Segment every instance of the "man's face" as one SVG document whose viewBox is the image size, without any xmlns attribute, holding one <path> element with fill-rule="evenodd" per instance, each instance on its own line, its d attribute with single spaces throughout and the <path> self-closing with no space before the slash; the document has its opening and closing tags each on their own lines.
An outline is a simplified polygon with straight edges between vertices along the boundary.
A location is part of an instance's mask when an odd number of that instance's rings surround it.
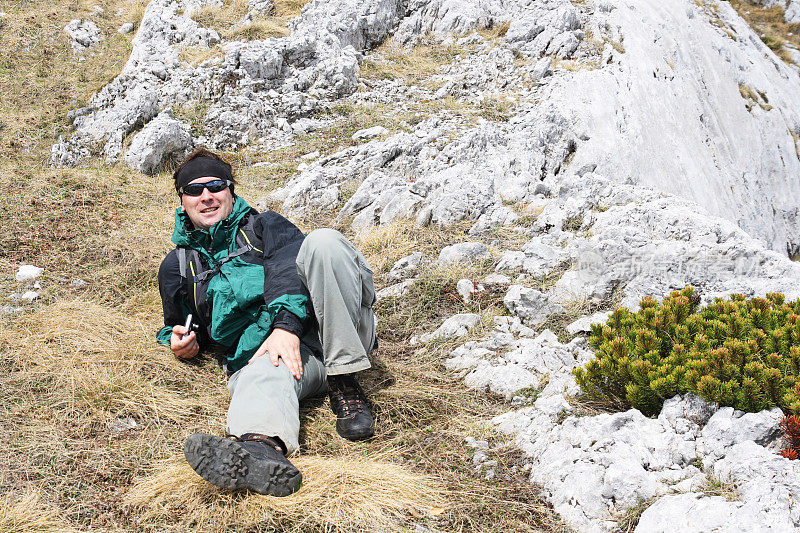
<svg viewBox="0 0 800 533">
<path fill-rule="evenodd" d="M 217 222 L 225 219 L 231 214 L 234 202 L 234 198 L 229 187 L 217 193 L 211 193 L 206 187 L 200 196 L 190 196 L 184 193 L 181 197 L 181 204 L 196 229 L 202 229 L 207 230 Z M 189 183 L 205 183 L 220 179 L 216 177 L 202 177 L 193 180 Z"/>
</svg>

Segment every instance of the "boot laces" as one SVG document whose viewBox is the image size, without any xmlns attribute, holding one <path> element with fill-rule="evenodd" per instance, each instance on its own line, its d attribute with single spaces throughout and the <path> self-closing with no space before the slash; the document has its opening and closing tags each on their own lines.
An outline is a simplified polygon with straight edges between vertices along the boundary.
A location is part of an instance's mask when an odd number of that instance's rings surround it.
<svg viewBox="0 0 800 533">
<path fill-rule="evenodd" d="M 334 408 L 340 416 L 346 417 L 352 414 L 364 412 L 366 400 L 360 387 L 355 379 L 343 377 L 332 378 L 330 393 L 330 400 L 334 404 Z"/>
</svg>

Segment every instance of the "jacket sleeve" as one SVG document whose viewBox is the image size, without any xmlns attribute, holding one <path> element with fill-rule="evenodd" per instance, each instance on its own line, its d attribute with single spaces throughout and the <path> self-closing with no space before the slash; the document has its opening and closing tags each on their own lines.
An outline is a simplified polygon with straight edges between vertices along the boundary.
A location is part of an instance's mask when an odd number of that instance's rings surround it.
<svg viewBox="0 0 800 533">
<path fill-rule="evenodd" d="M 263 247 L 265 277 L 264 298 L 269 313 L 272 318 L 272 326 L 288 330 L 301 338 L 308 315 L 309 294 L 297 273 L 296 260 L 299 249 L 305 237 L 296 226 L 277 213 L 269 211 L 257 216 L 253 228 L 257 236 L 261 239 Z"/>
<path fill-rule="evenodd" d="M 168 254 L 159 267 L 158 278 L 164 318 L 164 327 L 157 332 L 156 339 L 159 344 L 169 346 L 173 327 L 178 324 L 183 325 L 191 312 L 184 302 L 186 301 L 186 289 L 183 279 L 180 274 L 180 268 L 176 250 L 173 250 Z M 202 328 L 197 332 L 201 350 L 206 345 L 208 340 Z"/>
</svg>

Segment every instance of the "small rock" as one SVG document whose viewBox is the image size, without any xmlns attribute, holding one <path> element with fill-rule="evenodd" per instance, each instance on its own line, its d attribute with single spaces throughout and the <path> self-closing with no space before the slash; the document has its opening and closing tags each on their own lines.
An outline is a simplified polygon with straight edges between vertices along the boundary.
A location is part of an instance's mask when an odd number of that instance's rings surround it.
<svg viewBox="0 0 800 533">
<path fill-rule="evenodd" d="M 690 493 L 662 496 L 642 513 L 635 531 L 640 533 L 718 531 L 773 531 L 772 524 L 764 520 L 763 516 L 744 507 L 738 502 L 731 502 L 720 496 L 707 496 L 701 493 Z"/>
<path fill-rule="evenodd" d="M 550 314 L 563 311 L 561 307 L 555 304 L 551 304 L 546 296 L 539 291 L 531 288 L 527 288 L 520 285 L 512 285 L 503 300 L 504 304 L 512 314 L 519 317 L 526 325 L 538 325 L 545 321 Z"/>
<path fill-rule="evenodd" d="M 121 432 L 136 429 L 138 425 L 135 419 L 131 417 L 120 417 L 122 418 L 117 418 L 109 423 L 109 429 L 115 432 Z"/>
<path fill-rule="evenodd" d="M 716 404 L 712 404 L 692 393 L 688 393 L 684 395 L 678 395 L 665 401 L 658 419 L 662 421 L 666 421 L 674 427 L 679 419 L 685 419 L 699 426 L 705 425 L 715 412 L 716 408 Z"/>
<path fill-rule="evenodd" d="M 712 458 L 725 455 L 727 449 L 736 444 L 746 441 L 753 441 L 757 444 L 764 446 L 776 439 L 780 433 L 779 423 L 784 413 L 778 407 L 756 413 L 746 413 L 735 410 L 731 407 L 722 407 L 710 418 L 701 433 L 701 437 L 698 441 L 698 448 L 703 450 Z"/>
<path fill-rule="evenodd" d="M 484 440 L 478 440 L 470 436 L 465 438 L 465 443 L 470 447 L 482 450 L 489 450 L 489 445 L 488 441 Z"/>
<path fill-rule="evenodd" d="M 469 331 L 480 323 L 481 319 L 480 315 L 472 313 L 465 313 L 463 314 L 457 314 L 444 321 L 441 326 L 431 333 L 422 335 L 416 339 L 412 339 L 412 345 L 421 342 L 427 342 L 437 339 L 452 339 L 465 336 Z"/>
<path fill-rule="evenodd" d="M 522 43 L 530 41 L 543 31 L 544 27 L 538 19 L 538 17 L 532 16 L 523 16 L 525 17 L 516 18 L 511 22 L 504 38 L 507 43 Z"/>
<path fill-rule="evenodd" d="M 16 280 L 20 282 L 36 279 L 42 272 L 43 268 L 38 267 L 31 265 L 21 265 L 18 270 L 16 274 Z"/>
<path fill-rule="evenodd" d="M 170 158 L 181 159 L 192 149 L 193 141 L 189 126 L 173 117 L 172 111 L 168 109 L 160 113 L 141 130 L 134 138 L 130 148 L 125 155 L 125 161 L 132 168 L 140 172 L 151 175 L 158 171 Z"/>
<path fill-rule="evenodd" d="M 308 153 L 302 156 L 301 155 L 301 159 L 308 160 L 312 160 L 316 159 L 320 157 L 320 152 L 318 151 L 313 151 L 315 152 Z"/>
<path fill-rule="evenodd" d="M 376 292 L 376 300 L 379 301 L 385 298 L 392 297 L 399 297 L 408 293 L 415 280 L 411 279 L 384 288 Z"/>
<path fill-rule="evenodd" d="M 133 23 L 128 22 L 121 25 L 118 30 L 118 33 L 123 34 L 127 34 L 133 32 L 135 27 Z"/>
<path fill-rule="evenodd" d="M 438 263 L 470 263 L 490 258 L 489 248 L 485 244 L 478 242 L 467 242 L 465 243 L 460 243 L 445 247 L 440 253 L 438 259 Z"/>
<path fill-rule="evenodd" d="M 551 74 L 552 72 L 551 70 L 552 58 L 548 57 L 544 57 L 540 59 L 535 64 L 531 74 L 535 82 Z"/>
<path fill-rule="evenodd" d="M 357 142 L 371 139 L 375 137 L 380 136 L 386 134 L 389 130 L 384 127 L 380 126 L 376 126 L 369 128 L 360 130 L 354 133 L 351 138 L 352 140 Z"/>
<path fill-rule="evenodd" d="M 591 332 L 591 325 L 596 324 L 604 324 L 611 314 L 610 310 L 605 312 L 599 312 L 587 317 L 583 317 L 571 323 L 567 327 L 567 332 L 574 335 L 580 332 Z"/>
<path fill-rule="evenodd" d="M 27 291 L 21 295 L 20 299 L 30 301 L 28 302 L 33 302 L 37 297 L 38 299 L 38 293 L 35 291 Z"/>
<path fill-rule="evenodd" d="M 511 283 L 511 279 L 507 276 L 503 274 L 497 273 L 493 273 L 488 275 L 482 280 L 482 284 L 491 289 L 500 287 Z"/>
<path fill-rule="evenodd" d="M 95 46 L 101 41 L 101 34 L 100 30 L 94 22 L 88 21 L 84 21 L 80 19 L 74 19 L 66 25 L 64 29 L 68 34 L 72 40 L 72 49 L 76 53 L 86 50 Z"/>
<path fill-rule="evenodd" d="M 424 255 L 420 252 L 414 252 L 398 260 L 392 267 L 387 276 L 388 281 L 397 281 L 409 278 L 417 275 L 419 268 L 425 260 Z"/>
<path fill-rule="evenodd" d="M 86 287 L 87 283 L 83 279 L 79 278 L 77 278 L 70 283 L 70 287 L 74 288 L 79 289 Z"/>
<path fill-rule="evenodd" d="M 468 302 L 473 292 L 475 292 L 475 287 L 471 280 L 467 279 L 460 279 L 456 285 L 456 289 L 459 294 L 465 302 Z"/>
</svg>

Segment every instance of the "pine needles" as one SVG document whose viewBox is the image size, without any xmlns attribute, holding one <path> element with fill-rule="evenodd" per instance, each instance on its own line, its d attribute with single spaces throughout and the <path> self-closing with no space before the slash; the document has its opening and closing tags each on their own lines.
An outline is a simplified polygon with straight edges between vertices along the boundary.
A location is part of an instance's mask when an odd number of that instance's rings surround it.
<svg viewBox="0 0 800 533">
<path fill-rule="evenodd" d="M 598 355 L 583 368 L 574 372 L 582 389 L 594 397 L 603 397 L 619 407 L 634 407 L 649 415 L 658 414 L 665 399 L 686 392 L 694 392 L 710 401 L 745 411 L 755 412 L 775 406 L 794 413 L 800 412 L 800 301 L 786 303 L 782 294 L 770 294 L 765 298 L 749 298 L 733 294 L 729 300 L 718 299 L 698 312 L 699 298 L 691 287 L 667 296 L 660 306 L 653 298 L 643 298 L 640 312 L 632 313 L 625 309 L 616 309 L 606 324 L 593 326 L 591 342 Z"/>
</svg>

